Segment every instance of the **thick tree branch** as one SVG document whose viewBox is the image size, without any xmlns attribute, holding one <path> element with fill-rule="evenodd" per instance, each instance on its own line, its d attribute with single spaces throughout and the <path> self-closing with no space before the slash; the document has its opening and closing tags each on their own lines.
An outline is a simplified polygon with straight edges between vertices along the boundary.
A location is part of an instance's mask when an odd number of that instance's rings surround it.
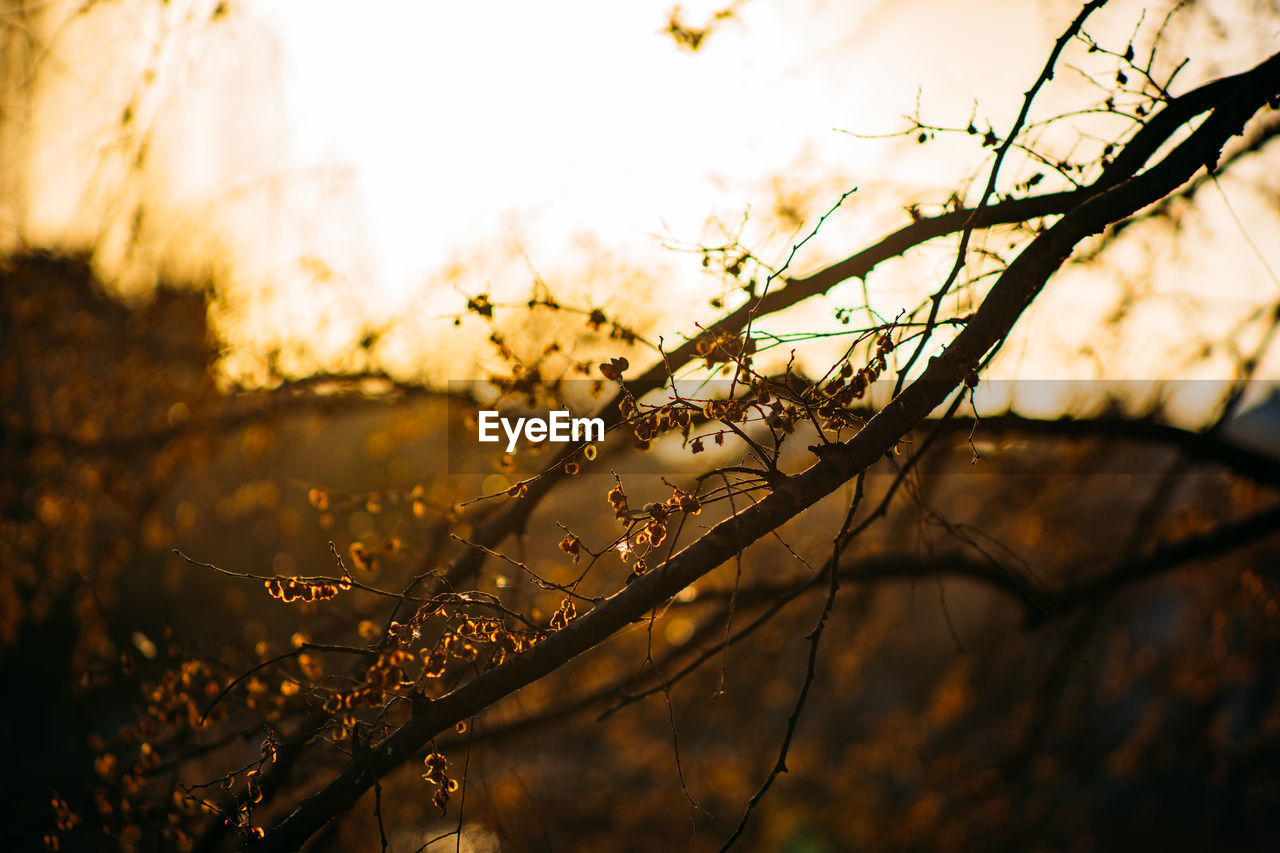
<svg viewBox="0 0 1280 853">
<path fill-rule="evenodd" d="M 265 850 L 295 850 L 336 815 L 349 809 L 377 780 L 413 755 L 428 739 L 551 672 L 620 631 L 735 554 L 829 494 L 880 458 L 956 389 L 968 371 L 1009 333 L 1018 318 L 1078 243 L 1175 190 L 1207 164 L 1212 168 L 1228 138 L 1240 132 L 1246 121 L 1280 92 L 1280 58 L 1279 54 L 1239 77 L 1197 129 L 1154 167 L 1086 199 L 1036 239 L 1008 266 L 962 333 L 925 367 L 923 374 L 866 424 L 855 437 L 827 453 L 806 471 L 781 481 L 767 497 L 726 519 L 670 559 L 531 649 L 435 701 L 417 697 L 411 719 L 378 745 L 356 757 L 338 777 L 307 798 L 254 848 Z"/>
</svg>

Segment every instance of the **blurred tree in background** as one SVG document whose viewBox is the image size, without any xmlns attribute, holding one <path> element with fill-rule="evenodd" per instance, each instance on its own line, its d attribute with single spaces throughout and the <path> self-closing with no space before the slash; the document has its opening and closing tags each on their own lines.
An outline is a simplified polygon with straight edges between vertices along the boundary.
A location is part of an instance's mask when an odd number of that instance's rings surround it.
<svg viewBox="0 0 1280 853">
<path fill-rule="evenodd" d="M 330 365 L 304 368 L 275 348 L 237 377 L 215 321 L 228 310 L 216 276 L 126 297 L 104 280 L 102 256 L 18 240 L 0 266 L 3 448 L 0 452 L 0 642 L 5 846 L 14 849 L 323 849 L 620 850 L 685 847 L 795 850 L 1265 846 L 1280 804 L 1279 442 L 1260 393 L 1280 312 L 1275 293 L 1242 307 L 1229 339 L 1187 325 L 1129 326 L 1142 306 L 1183 297 L 1139 273 L 1110 312 L 1090 323 L 1086 347 L 1109 375 L 1126 375 L 1125 348 L 1171 353 L 1168 382 L 1066 382 L 1008 370 L 1053 343 L 1032 307 L 1087 305 L 1085 287 L 1177 251 L 1210 221 L 1236 230 L 1264 270 L 1276 220 L 1235 214 L 1236 173 L 1273 214 L 1280 59 L 1271 45 L 1233 66 L 1192 69 L 1164 44 L 1179 27 L 1230 28 L 1201 3 L 1146 10 L 1134 34 L 1115 43 L 1089 35 L 1103 2 L 1077 9 L 1007 122 L 936 123 L 916 112 L 898 136 L 924 159 L 939 145 L 966 145 L 972 174 L 956 173 L 949 197 L 907 201 L 880 237 L 803 275 L 793 268 L 861 193 L 848 185 L 813 216 L 779 203 L 796 228 L 781 254 L 755 248 L 739 233 L 676 248 L 720 288 L 686 330 L 656 328 L 608 301 L 633 281 L 597 281 L 580 297 L 541 275 L 520 299 L 471 286 L 450 322 L 485 345 L 485 376 L 463 384 L 408 379 L 378 364 L 379 328 Z M 606 441 L 473 454 L 477 408 L 544 410 L 564 404 L 606 419 Z M 28 93 L 38 23 L 19 5 L 6 10 L 8 95 Z M 664 34 L 685 51 L 705 50 L 739 3 L 697 25 L 673 11 Z M 886 271 L 926 282 L 891 310 L 875 290 Z M 1084 100 L 1038 109 L 1068 75 L 1093 87 Z M 825 299 L 820 327 L 786 312 Z M 199 19 L 212 27 L 236 13 L 219 3 Z M 1049 397 L 1052 417 L 1026 415 L 1033 397 Z M 1274 10 L 1256 8 L 1249 19 L 1275 28 Z M 1225 283 L 1207 280 L 1199 297 L 1212 302 Z M 8 111 L 4 151 L 20 144 Z M 1227 364 L 1217 383 L 1192 378 Z"/>
</svg>

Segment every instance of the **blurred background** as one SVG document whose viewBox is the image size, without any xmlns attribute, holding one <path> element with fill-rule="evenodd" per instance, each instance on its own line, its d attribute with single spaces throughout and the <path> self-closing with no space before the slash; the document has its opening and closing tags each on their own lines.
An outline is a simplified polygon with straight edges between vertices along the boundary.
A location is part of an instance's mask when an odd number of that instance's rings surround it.
<svg viewBox="0 0 1280 853">
<path fill-rule="evenodd" d="M 331 541 L 359 581 L 391 589 L 442 564 L 502 503 L 474 501 L 537 469 L 538 458 L 498 459 L 487 474 L 450 474 L 451 380 L 476 380 L 529 363 L 565 374 L 619 354 L 644 367 L 658 359 L 646 343 L 683 341 L 753 292 L 703 250 L 724 245 L 778 268 L 847 190 L 857 189 L 794 256 L 788 274 L 816 271 L 984 184 L 985 132 L 1009 127 L 1074 3 L 713 3 L 374 4 L 123 1 L 0 5 L 0 332 L 4 405 L 0 546 L 0 747 L 5 755 L 3 836 L 11 849 L 227 849 L 237 840 L 207 807 L 239 795 L 264 743 L 290 738 L 351 661 L 300 654 L 237 684 L 211 727 L 197 724 L 213 697 L 236 676 L 307 641 L 366 646 L 389 618 L 386 600 L 361 590 L 328 602 L 282 603 L 248 580 L 179 557 L 254 576 L 335 575 Z M 1258 119 L 1220 173 L 1089 245 L 1024 315 L 967 416 L 925 462 L 855 548 L 787 768 L 751 821 L 743 849 L 1109 849 L 1123 844 L 1263 847 L 1280 804 L 1276 486 L 1280 475 L 1274 334 L 1280 295 L 1274 112 Z M 719 847 L 768 773 L 799 690 L 821 592 L 791 593 L 828 554 L 847 493 L 820 505 L 683 594 L 657 617 L 505 701 L 437 747 L 465 786 L 442 819 L 415 763 L 385 780 L 380 808 L 390 850 L 432 849 L 549 850 Z M 1115 3 L 1087 25 L 1101 52 L 1075 45 L 1032 113 L 1036 149 L 1088 164 L 1136 121 L 1098 103 L 1148 104 L 1120 54 L 1160 42 L 1153 66 L 1175 93 L 1253 65 L 1277 49 L 1280 10 L 1266 2 Z M 954 243 L 940 240 L 768 319 L 757 364 L 820 376 L 848 345 L 837 333 L 851 311 L 890 319 L 926 300 L 953 263 Z M 556 547 L 564 528 L 595 544 L 615 538 L 607 458 L 552 493 L 504 552 L 560 584 L 583 571 Z M 345 763 L 346 746 L 325 742 L 294 767 L 252 818 L 267 827 Z M 509 563 L 491 558 L 472 584 L 544 624 L 561 601 Z M 373 806 L 364 799 L 309 849 L 380 849 Z M 1009 187 L 1069 181 L 1027 153 L 1005 164 Z M 632 567 L 610 556 L 585 581 L 591 596 L 616 591 Z M 633 506 L 671 493 L 652 472 L 627 481 Z M 981 245 L 993 266 L 1030 236 L 1011 230 Z M 981 265 L 948 312 L 971 312 L 984 291 Z M 883 462 L 866 481 L 871 506 L 896 482 Z M 552 294 L 568 311 L 533 311 Z M 739 508 L 720 502 L 698 524 Z"/>
</svg>

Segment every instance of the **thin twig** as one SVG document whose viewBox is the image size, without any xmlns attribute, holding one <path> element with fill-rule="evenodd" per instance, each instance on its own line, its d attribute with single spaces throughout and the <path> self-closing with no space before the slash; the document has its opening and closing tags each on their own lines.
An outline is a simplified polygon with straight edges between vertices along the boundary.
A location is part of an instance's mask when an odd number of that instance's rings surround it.
<svg viewBox="0 0 1280 853">
<path fill-rule="evenodd" d="M 860 474 L 856 481 L 855 493 L 840 530 L 833 539 L 831 562 L 828 567 L 829 581 L 828 593 L 815 627 L 806 638 L 810 642 L 805 676 L 798 696 L 788 721 L 778 756 L 772 769 L 763 783 L 749 801 L 745 811 L 733 832 L 720 849 L 722 853 L 730 849 L 741 836 L 755 807 L 760 803 L 781 773 L 787 772 L 786 758 L 811 686 L 816 676 L 816 663 L 820 641 L 839 590 L 839 557 L 845 546 L 855 514 L 862 500 L 864 475 Z"/>
</svg>

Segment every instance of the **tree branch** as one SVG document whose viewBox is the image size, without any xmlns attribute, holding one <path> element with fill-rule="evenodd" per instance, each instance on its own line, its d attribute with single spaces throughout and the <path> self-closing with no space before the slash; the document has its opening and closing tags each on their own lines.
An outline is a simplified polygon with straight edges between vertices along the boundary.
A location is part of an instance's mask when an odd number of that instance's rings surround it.
<svg viewBox="0 0 1280 853">
<path fill-rule="evenodd" d="M 262 850 L 295 850 L 336 815 L 349 809 L 377 780 L 414 754 L 428 739 L 551 672 L 620 631 L 741 550 L 828 495 L 876 461 L 945 400 L 982 356 L 1005 338 L 1021 314 L 1078 243 L 1176 189 L 1207 164 L 1212 167 L 1228 139 L 1239 132 L 1247 120 L 1280 92 L 1280 53 L 1239 77 L 1198 128 L 1157 164 L 1111 188 L 1090 196 L 1036 238 L 1006 269 L 963 331 L 936 357 L 930 360 L 922 375 L 868 422 L 856 436 L 832 449 L 806 471 L 780 481 L 769 495 L 721 522 L 671 558 L 529 650 L 434 701 L 416 696 L 410 719 L 378 745 L 359 755 L 334 779 L 308 798 L 253 847 Z"/>
</svg>

